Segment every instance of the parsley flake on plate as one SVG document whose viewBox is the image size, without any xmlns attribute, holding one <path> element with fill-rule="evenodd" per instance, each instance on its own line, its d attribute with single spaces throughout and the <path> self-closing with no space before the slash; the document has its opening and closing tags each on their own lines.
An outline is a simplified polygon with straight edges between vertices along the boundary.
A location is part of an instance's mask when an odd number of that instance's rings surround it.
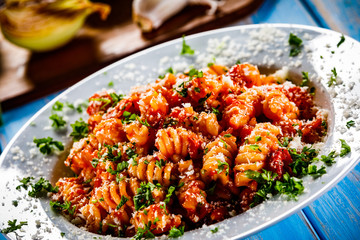
<svg viewBox="0 0 360 240">
<path fill-rule="evenodd" d="M 73 129 L 73 132 L 69 135 L 72 136 L 74 141 L 78 141 L 83 138 L 87 136 L 88 136 L 89 131 L 88 124 L 85 122 L 80 118 L 79 121 L 75 121 L 75 123 L 74 124 L 70 124 Z"/>
<path fill-rule="evenodd" d="M 21 229 L 22 226 L 27 225 L 29 224 L 25 221 L 23 221 L 18 224 L 16 224 L 17 220 L 18 219 L 14 219 L 13 221 L 9 220 L 8 223 L 9 227 L 5 228 L 1 230 L 1 233 L 7 234 L 11 232 L 15 231 L 19 229 Z"/>
<path fill-rule="evenodd" d="M 294 34 L 292 33 L 290 33 L 289 37 L 288 42 L 291 47 L 290 52 L 290 56 L 293 57 L 298 55 L 301 51 L 302 40 Z"/>
<path fill-rule="evenodd" d="M 63 143 L 59 141 L 55 141 L 50 137 L 38 139 L 34 137 L 33 141 L 39 149 L 41 153 L 47 155 L 51 154 L 54 149 L 56 148 L 61 151 L 65 150 L 64 149 Z"/>
<path fill-rule="evenodd" d="M 182 38 L 183 40 L 182 45 L 182 49 L 180 55 L 193 55 L 195 52 L 190 46 L 186 44 L 185 37 L 185 36 L 184 34 Z"/>
</svg>

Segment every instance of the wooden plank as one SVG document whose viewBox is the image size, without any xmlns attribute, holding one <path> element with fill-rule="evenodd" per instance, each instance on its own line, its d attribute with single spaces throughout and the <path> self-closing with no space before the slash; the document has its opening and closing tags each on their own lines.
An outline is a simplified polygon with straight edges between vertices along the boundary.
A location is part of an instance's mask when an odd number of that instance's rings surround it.
<svg viewBox="0 0 360 240">
<path fill-rule="evenodd" d="M 317 24 L 312 17 L 307 11 L 299 0 L 290 0 L 284 1 L 265 1 L 263 5 L 253 14 L 251 16 L 253 23 L 282 23 L 301 24 L 306 25 L 317 26 Z"/>
<path fill-rule="evenodd" d="M 360 235 L 360 164 L 358 164 L 355 169 L 348 174 L 344 180 L 343 180 L 333 188 L 326 194 L 317 200 L 308 207 L 304 209 L 305 214 L 321 238 L 322 239 L 358 239 Z"/>
<path fill-rule="evenodd" d="M 303 240 L 315 239 L 319 239 L 314 231 L 309 226 L 304 219 L 303 213 L 301 211 L 295 214 L 280 222 L 258 233 L 246 238 L 246 240 L 265 240 L 282 239 Z"/>
<path fill-rule="evenodd" d="M 306 4 L 307 4 L 314 10 L 314 14 L 320 19 L 328 24 L 331 29 L 341 32 L 354 38 L 360 40 L 360 0 L 326 0 L 328 1 L 320 0 L 301 0 Z"/>
</svg>

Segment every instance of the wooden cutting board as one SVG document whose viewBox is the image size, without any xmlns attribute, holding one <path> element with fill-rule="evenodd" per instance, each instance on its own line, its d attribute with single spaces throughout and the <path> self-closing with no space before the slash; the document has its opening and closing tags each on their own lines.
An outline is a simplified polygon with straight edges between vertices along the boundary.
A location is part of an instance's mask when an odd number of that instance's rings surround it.
<svg viewBox="0 0 360 240">
<path fill-rule="evenodd" d="M 226 0 L 219 8 L 215 15 L 206 15 L 207 6 L 194 5 L 186 7 L 178 14 L 170 19 L 162 26 L 154 32 L 142 34 L 139 28 L 132 22 L 131 13 L 132 0 L 111 1 L 102 1 L 111 5 L 112 11 L 107 20 L 103 22 L 96 15 L 90 16 L 76 38 L 63 47 L 53 51 L 44 53 L 34 53 L 16 46 L 7 41 L 0 34 L 0 99 L 3 110 L 9 109 L 56 91 L 63 89 L 77 82 L 83 78 L 109 64 L 138 51 L 156 44 L 176 38 L 184 34 L 190 34 L 207 30 L 218 28 L 239 20 L 253 11 L 261 4 L 263 0 Z"/>
</svg>

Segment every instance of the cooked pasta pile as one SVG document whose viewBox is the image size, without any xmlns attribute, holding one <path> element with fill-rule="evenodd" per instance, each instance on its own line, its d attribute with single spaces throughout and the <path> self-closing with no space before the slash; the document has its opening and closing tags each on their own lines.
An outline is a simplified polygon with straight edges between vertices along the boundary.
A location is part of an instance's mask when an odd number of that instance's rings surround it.
<svg viewBox="0 0 360 240">
<path fill-rule="evenodd" d="M 52 195 L 52 200 L 71 205 L 63 212 L 77 219 L 77 224 L 94 233 L 109 234 L 130 237 L 135 235 L 139 238 L 192 229 L 207 224 L 218 222 L 247 210 L 254 200 L 259 184 L 250 177 L 248 172 L 261 172 L 265 170 L 276 173 L 276 179 L 281 180 L 285 173 L 292 175 L 291 167 L 292 159 L 284 141 L 294 138 L 301 139 L 302 144 L 320 142 L 326 132 L 326 119 L 313 103 L 312 94 L 308 92 L 308 88 L 297 86 L 276 75 L 262 76 L 255 65 L 247 64 L 239 64 L 229 68 L 212 64 L 207 69 L 197 70 L 193 69 L 183 74 L 168 73 L 153 84 L 136 88 L 127 96 L 118 95 L 110 91 L 99 92 L 90 97 L 88 126 L 89 130 L 88 136 L 74 143 L 66 163 L 78 177 L 62 178 L 55 185 L 59 187 L 58 193 Z"/>
</svg>

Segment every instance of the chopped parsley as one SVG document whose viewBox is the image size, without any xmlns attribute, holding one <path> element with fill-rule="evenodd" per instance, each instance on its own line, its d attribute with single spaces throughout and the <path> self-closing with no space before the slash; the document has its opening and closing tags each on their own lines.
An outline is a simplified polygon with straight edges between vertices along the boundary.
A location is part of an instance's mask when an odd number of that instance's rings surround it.
<svg viewBox="0 0 360 240">
<path fill-rule="evenodd" d="M 141 181 L 140 188 L 138 188 L 137 193 L 133 198 L 136 212 L 137 211 L 150 205 L 154 203 L 154 199 L 152 195 L 152 191 L 156 188 L 161 188 L 161 186 L 159 183 L 155 185 L 154 184 L 150 182 L 146 183 Z"/>
<path fill-rule="evenodd" d="M 221 114 L 219 110 L 217 109 L 212 107 L 212 112 L 217 116 L 219 116 Z"/>
<path fill-rule="evenodd" d="M 166 197 L 164 201 L 166 205 L 167 204 L 169 203 L 172 196 L 176 188 L 175 186 L 170 186 L 168 189 L 168 194 L 167 192 Z"/>
<path fill-rule="evenodd" d="M 190 46 L 186 44 L 185 37 L 185 35 L 183 35 L 182 40 L 183 38 L 182 45 L 182 49 L 180 55 L 193 55 L 195 52 Z"/>
<path fill-rule="evenodd" d="M 289 37 L 288 42 L 291 47 L 290 52 L 290 56 L 293 57 L 298 55 L 301 51 L 302 40 L 298 37 L 292 33 L 290 33 Z"/>
<path fill-rule="evenodd" d="M 260 151 L 261 153 L 261 150 L 259 146 L 260 145 L 254 144 L 253 145 L 249 145 L 249 148 L 254 151 Z"/>
<path fill-rule="evenodd" d="M 294 174 L 297 176 L 303 176 L 308 175 L 308 166 L 317 159 L 317 154 L 318 154 L 316 150 L 310 147 L 305 146 L 299 154 L 295 149 L 290 148 L 288 149 L 293 161 L 290 165 Z"/>
<path fill-rule="evenodd" d="M 300 85 L 301 87 L 308 86 L 310 82 L 308 74 L 308 72 L 302 72 L 302 81 Z"/>
<path fill-rule="evenodd" d="M 325 166 L 321 166 L 318 170 L 316 165 L 310 165 L 309 164 L 307 173 L 315 178 L 319 177 L 326 173 L 326 171 Z"/>
<path fill-rule="evenodd" d="M 58 101 L 57 100 L 53 106 L 52 105 L 52 110 L 57 111 L 62 111 L 64 106 L 64 104 Z"/>
<path fill-rule="evenodd" d="M 99 159 L 95 158 L 93 158 L 91 162 L 92 167 L 95 168 L 96 168 L 99 162 Z"/>
<path fill-rule="evenodd" d="M 206 101 L 211 95 L 211 91 L 210 93 L 207 93 L 205 97 L 201 98 L 200 99 L 198 102 L 200 105 L 203 105 Z"/>
<path fill-rule="evenodd" d="M 61 211 L 68 211 L 68 213 L 72 215 L 74 214 L 76 209 L 76 205 L 75 204 L 72 208 L 71 206 L 71 202 L 70 201 L 66 201 L 62 204 L 59 202 L 57 201 L 53 202 L 55 201 L 50 201 L 50 205 L 54 210 Z"/>
<path fill-rule="evenodd" d="M 48 192 L 57 193 L 58 191 L 58 187 L 53 187 L 49 181 L 41 177 L 35 184 L 31 184 L 32 190 L 28 192 L 28 195 L 31 197 L 36 197 L 40 196 L 43 192 L 44 190 Z"/>
<path fill-rule="evenodd" d="M 289 143 L 289 140 L 291 141 L 292 139 L 291 137 L 290 140 L 289 137 L 284 137 L 283 139 L 283 143 L 279 142 L 279 145 L 283 147 L 288 147 Z"/>
<path fill-rule="evenodd" d="M 20 181 L 21 185 L 18 185 L 16 188 L 16 190 L 21 190 L 19 189 L 24 188 L 26 191 L 31 184 L 31 180 L 35 179 L 32 177 L 26 177 L 21 180 Z"/>
<path fill-rule="evenodd" d="M 64 118 L 63 117 L 56 114 L 53 114 L 48 118 L 53 121 L 51 126 L 55 128 L 56 129 L 58 129 L 66 125 L 66 121 L 62 119 Z"/>
<path fill-rule="evenodd" d="M 129 160 L 133 160 L 131 161 L 136 162 L 136 157 L 137 159 L 138 155 L 135 151 L 136 150 L 129 147 L 125 152 Z"/>
<path fill-rule="evenodd" d="M 168 237 L 175 238 L 182 236 L 184 234 L 184 230 L 185 226 L 182 226 L 178 228 L 174 227 L 172 227 L 169 232 Z"/>
<path fill-rule="evenodd" d="M 340 40 L 337 44 L 337 47 L 338 49 L 340 45 L 345 42 L 345 38 L 343 34 L 340 38 Z"/>
<path fill-rule="evenodd" d="M 210 231 L 213 233 L 213 234 L 218 232 L 219 228 L 218 230 L 218 227 L 216 227 Z"/>
<path fill-rule="evenodd" d="M 108 94 L 110 95 L 110 96 L 113 102 L 112 106 L 118 105 L 116 104 L 126 96 L 123 94 L 117 94 L 113 92 Z"/>
<path fill-rule="evenodd" d="M 120 163 L 117 165 L 117 170 L 121 172 L 122 171 L 128 168 L 129 164 L 127 161 L 124 161 Z"/>
<path fill-rule="evenodd" d="M 111 100 L 107 98 L 92 98 L 91 101 L 96 101 L 105 103 L 106 104 L 102 105 L 100 109 L 102 109 L 107 108 L 105 107 L 111 103 Z"/>
<path fill-rule="evenodd" d="M 1 233 L 7 234 L 11 232 L 15 231 L 19 229 L 21 229 L 22 226 L 27 225 L 29 224 L 25 221 L 23 221 L 18 224 L 16 224 L 17 220 L 18 219 L 14 219 L 13 221 L 9 220 L 8 223 L 9 227 L 5 228 L 1 230 Z"/>
<path fill-rule="evenodd" d="M 339 139 L 341 142 L 341 146 L 340 157 L 344 157 L 345 156 L 349 153 L 351 152 L 351 147 L 347 144 L 345 140 L 341 139 Z"/>
<path fill-rule="evenodd" d="M 74 141 L 78 141 L 83 138 L 87 136 L 88 136 L 89 131 L 88 124 L 85 122 L 80 118 L 80 120 L 75 122 L 74 124 L 70 124 L 73 129 L 72 133 L 69 135 L 72 136 Z"/>
<path fill-rule="evenodd" d="M 116 210 L 119 210 L 129 199 L 125 196 L 123 196 L 125 195 L 121 196 L 121 199 L 119 204 L 117 205 Z"/>
<path fill-rule="evenodd" d="M 158 160 L 156 160 L 155 165 L 160 169 L 162 169 L 163 166 L 165 166 L 166 162 L 162 159 Z"/>
<path fill-rule="evenodd" d="M 355 121 L 351 120 L 346 123 L 346 127 L 349 129 L 354 126 L 355 126 Z"/>
<path fill-rule="evenodd" d="M 332 85 L 336 84 L 337 80 L 337 72 L 335 67 L 331 70 L 332 74 L 329 81 L 328 82 L 328 87 L 332 86 Z"/>
<path fill-rule="evenodd" d="M 226 177 L 228 174 L 229 176 L 229 168 L 230 168 L 228 163 L 227 162 L 223 162 L 219 160 L 217 161 L 218 163 L 218 168 L 216 170 L 217 173 L 219 174 L 223 172 L 225 170 Z M 225 167 L 225 166 L 227 166 L 226 170 Z"/>
<path fill-rule="evenodd" d="M 17 200 L 13 200 L 12 203 L 13 206 L 17 207 L 18 205 L 18 201 Z"/>
<path fill-rule="evenodd" d="M 139 227 L 137 230 L 136 235 L 135 234 L 134 238 L 136 240 L 146 239 L 155 238 L 155 235 L 150 231 L 152 224 L 152 223 L 150 220 L 146 225 L 144 222 L 144 228 Z M 155 220 L 154 223 L 155 225 Z"/>
<path fill-rule="evenodd" d="M 166 71 L 165 69 L 165 74 L 163 75 L 159 75 L 158 78 L 163 79 L 165 78 L 166 73 L 169 73 L 174 74 L 175 73 L 173 69 L 171 68 L 173 67 L 169 67 Z"/>
<path fill-rule="evenodd" d="M 137 120 L 139 121 L 139 123 L 148 127 L 150 127 L 150 125 L 145 118 L 144 122 L 143 120 L 141 120 L 140 116 L 136 115 L 138 114 L 131 113 L 127 111 L 124 111 L 123 113 L 123 117 L 125 118 L 121 119 L 121 120 L 123 124 L 126 124 L 134 122 Z"/>
<path fill-rule="evenodd" d="M 40 139 L 34 138 L 33 142 L 34 142 L 39 149 L 42 154 L 46 154 L 47 155 L 51 154 L 54 149 L 56 148 L 61 151 L 65 150 L 63 144 L 59 141 L 55 141 L 50 137 L 46 137 L 48 138 L 42 138 Z"/>
<path fill-rule="evenodd" d="M 331 166 L 332 164 L 336 163 L 335 159 L 338 155 L 335 151 L 331 151 L 327 156 L 325 155 L 321 155 L 321 156 L 320 160 L 326 164 L 327 166 Z"/>
<path fill-rule="evenodd" d="M 248 170 L 245 171 L 246 177 L 255 180 L 259 185 L 253 202 L 250 206 L 252 207 L 261 202 L 269 198 L 269 195 L 273 195 L 278 193 L 287 195 L 290 199 L 297 199 L 297 196 L 303 192 L 304 188 L 302 184 L 302 180 L 299 180 L 294 177 L 290 177 L 288 173 L 284 173 L 282 181 L 276 180 L 275 179 L 278 175 L 275 173 L 262 169 L 262 173 L 256 171 Z"/>
</svg>

